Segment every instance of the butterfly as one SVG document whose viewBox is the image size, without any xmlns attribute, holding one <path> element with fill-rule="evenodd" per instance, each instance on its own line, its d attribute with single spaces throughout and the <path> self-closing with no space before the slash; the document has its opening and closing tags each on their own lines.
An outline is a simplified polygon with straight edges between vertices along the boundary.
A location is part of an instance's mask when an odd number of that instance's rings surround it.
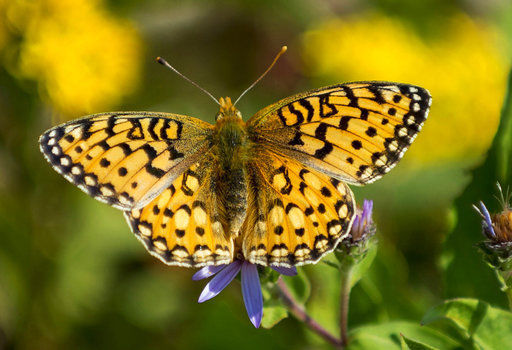
<svg viewBox="0 0 512 350">
<path fill-rule="evenodd" d="M 117 112 L 97 114 L 54 127 L 40 137 L 41 151 L 52 167 L 69 181 L 94 198 L 122 210 L 132 231 L 150 253 L 169 265 L 192 267 L 227 264 L 237 259 L 246 260 L 253 264 L 289 267 L 314 263 L 330 252 L 348 235 L 355 213 L 354 195 L 348 185 L 364 185 L 377 180 L 397 164 L 420 130 L 427 116 L 431 101 L 428 91 L 418 86 L 388 82 L 371 81 L 333 85 L 291 96 L 260 110 L 246 122 L 229 97 L 219 99 L 220 108 L 214 125 L 189 116 L 168 113 L 146 112 Z"/>
</svg>

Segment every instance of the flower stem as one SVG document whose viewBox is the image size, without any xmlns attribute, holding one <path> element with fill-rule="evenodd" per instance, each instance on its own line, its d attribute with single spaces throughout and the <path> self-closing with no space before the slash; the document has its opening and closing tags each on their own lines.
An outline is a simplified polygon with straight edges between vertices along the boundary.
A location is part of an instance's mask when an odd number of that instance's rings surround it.
<svg viewBox="0 0 512 350">
<path fill-rule="evenodd" d="M 345 347 L 347 346 L 349 341 L 348 336 L 348 317 L 350 296 L 351 286 L 352 273 L 354 264 L 352 260 L 348 258 L 348 262 L 346 259 L 340 268 L 341 278 L 340 307 L 340 319 L 339 323 L 340 327 L 340 337 L 342 346 Z"/>
<path fill-rule="evenodd" d="M 506 294 L 509 304 L 509 308 L 512 312 L 512 287 L 511 283 L 512 279 L 512 271 L 510 270 L 504 271 L 500 271 L 497 269 L 495 269 L 495 272 L 498 279 L 501 285 L 501 290 Z"/>
<path fill-rule="evenodd" d="M 505 293 L 507 297 L 509 305 L 509 308 L 512 312 L 512 288 L 507 288 L 503 290 Z"/>
<path fill-rule="evenodd" d="M 290 292 L 284 281 L 280 277 L 277 282 L 278 287 L 284 302 L 287 306 L 291 314 L 292 314 L 300 321 L 304 322 L 310 329 L 321 337 L 328 342 L 335 346 L 339 348 L 343 348 L 341 340 L 337 338 L 308 315 L 302 306 L 299 305 L 293 297 Z"/>
</svg>

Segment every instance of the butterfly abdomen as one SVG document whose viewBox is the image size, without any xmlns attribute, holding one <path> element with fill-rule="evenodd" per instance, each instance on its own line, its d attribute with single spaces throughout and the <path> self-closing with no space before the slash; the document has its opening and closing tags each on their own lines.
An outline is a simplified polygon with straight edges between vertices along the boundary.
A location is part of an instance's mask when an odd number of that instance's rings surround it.
<svg viewBox="0 0 512 350">
<path fill-rule="evenodd" d="M 245 165 L 248 158 L 251 146 L 251 142 L 248 137 L 245 124 L 241 118 L 235 117 L 224 117 L 217 122 L 213 138 L 217 162 L 213 178 L 214 190 L 216 194 L 219 216 L 225 232 L 232 236 L 237 235 L 242 224 L 245 218 L 247 206 L 247 190 Z"/>
</svg>

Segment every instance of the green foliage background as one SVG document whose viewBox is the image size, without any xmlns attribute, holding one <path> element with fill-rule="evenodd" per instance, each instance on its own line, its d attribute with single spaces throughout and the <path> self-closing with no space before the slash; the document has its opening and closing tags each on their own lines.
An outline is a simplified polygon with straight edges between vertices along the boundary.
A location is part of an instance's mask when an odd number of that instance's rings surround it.
<svg viewBox="0 0 512 350">
<path fill-rule="evenodd" d="M 41 75 L 29 75 L 20 64 L 29 30 L 8 3 L 0 1 L 0 15 L 4 20 L 0 28 L 0 150 L 0 348 L 33 349 L 83 348 L 200 349 L 284 349 L 329 348 L 323 342 L 291 317 L 268 329 L 254 329 L 247 318 L 238 283 L 234 283 L 213 300 L 199 306 L 196 302 L 204 283 L 191 281 L 192 270 L 165 266 L 149 255 L 131 234 L 120 212 L 89 198 L 51 170 L 38 150 L 37 139 L 42 132 L 54 124 L 81 116 L 79 98 L 63 109 L 43 85 Z M 297 92 L 342 81 L 343 77 L 317 73 L 305 59 L 308 46 L 303 35 L 333 18 L 364 18 L 367 12 L 404 23 L 420 37 L 438 36 L 437 27 L 453 14 L 462 14 L 495 27 L 507 42 L 502 48 L 507 58 L 512 31 L 512 7 L 506 2 L 429 0 L 419 2 L 392 0 L 343 1 L 213 1 L 113 0 L 96 3 L 100 12 L 117 21 L 129 21 L 138 34 L 137 63 L 122 63 L 121 69 L 134 71 L 133 87 L 106 80 L 116 101 L 104 107 L 113 110 L 148 110 L 173 112 L 194 116 L 212 122 L 217 108 L 207 97 L 154 62 L 155 56 L 163 56 L 184 73 L 217 96 L 236 96 L 261 73 L 284 43 L 290 48 L 271 73 L 238 104 L 246 119 L 262 107 Z M 383 332 L 381 325 L 404 333 L 402 344 L 415 345 L 413 324 L 419 324 L 427 311 L 447 298 L 470 297 L 503 309 L 508 305 L 492 272 L 482 261 L 474 246 L 481 239 L 479 219 L 470 205 L 484 199 L 491 211 L 501 210 L 494 198 L 496 181 L 510 186 L 510 120 L 502 121 L 488 158 L 486 152 L 496 129 L 488 126 L 490 116 L 444 115 L 442 106 L 426 120 L 458 118 L 463 123 L 474 123 L 489 140 L 486 146 L 471 150 L 471 138 L 452 129 L 438 138 L 438 143 L 466 142 L 470 151 L 431 162 L 420 157 L 407 159 L 381 181 L 366 187 L 354 189 L 358 203 L 364 198 L 374 199 L 379 244 L 374 262 L 352 291 L 349 321 L 355 331 L 353 348 L 370 349 L 367 335 Z M 326 264 L 299 268 L 311 285 L 303 287 L 305 304 L 310 314 L 328 329 L 337 333 L 339 286 L 338 272 Z M 497 92 L 477 104 L 502 105 L 504 95 Z M 446 315 L 434 308 L 425 318 L 430 323 Z M 51 64 L 80 70 L 80 62 L 64 61 Z M 506 71 L 489 79 L 500 81 L 505 92 Z M 50 8 L 51 0 L 39 0 L 43 9 Z M 473 311 L 473 301 L 460 301 Z M 104 59 L 116 62 L 119 58 L 112 54 Z M 440 76 L 439 85 L 451 83 Z M 467 331 L 464 325 L 454 325 L 455 329 Z M 89 27 L 93 39 L 98 28 Z M 68 89 L 80 89 L 81 83 Z M 468 92 L 460 89 L 461 98 Z"/>
</svg>

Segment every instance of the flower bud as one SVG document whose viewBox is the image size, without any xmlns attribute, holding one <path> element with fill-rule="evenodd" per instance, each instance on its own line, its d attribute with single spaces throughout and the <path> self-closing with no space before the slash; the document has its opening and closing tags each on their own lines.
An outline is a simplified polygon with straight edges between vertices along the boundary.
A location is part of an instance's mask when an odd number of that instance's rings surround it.
<svg viewBox="0 0 512 350">
<path fill-rule="evenodd" d="M 356 215 L 353 222 L 349 235 L 340 242 L 336 251 L 337 260 L 344 259 L 348 255 L 358 260 L 362 259 L 366 254 L 370 246 L 370 243 L 373 242 L 372 238 L 376 232 L 376 228 L 372 218 L 373 206 L 373 200 L 364 200 L 362 208 L 357 208 Z"/>
<path fill-rule="evenodd" d="M 503 276 L 510 274 L 508 272 L 512 271 L 512 210 L 509 201 L 510 197 L 508 191 L 505 197 L 499 184 L 498 185 L 500 196 L 500 201 L 503 208 L 501 212 L 491 215 L 482 201 L 478 203 L 478 207 L 473 204 L 473 208 L 478 212 L 482 219 L 481 225 L 483 234 L 486 240 L 477 244 L 477 245 L 483 253 L 485 261 L 492 267 L 496 269 L 499 274 Z M 508 281 L 502 281 L 508 285 Z"/>
</svg>

